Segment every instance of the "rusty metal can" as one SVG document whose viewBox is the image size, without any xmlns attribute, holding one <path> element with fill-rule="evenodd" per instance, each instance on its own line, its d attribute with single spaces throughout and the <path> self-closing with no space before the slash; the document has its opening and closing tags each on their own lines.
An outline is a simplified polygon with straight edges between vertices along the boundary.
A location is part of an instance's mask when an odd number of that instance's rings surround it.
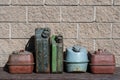
<svg viewBox="0 0 120 80">
<path fill-rule="evenodd" d="M 94 52 L 96 53 L 92 54 L 91 53 L 90 62 L 90 69 L 92 73 L 114 73 L 115 69 L 115 56 L 112 54 L 111 54 L 107 51 L 106 50 L 98 49 L 99 50 Z"/>
<path fill-rule="evenodd" d="M 50 40 L 49 42 L 50 38 L 50 29 L 48 28 L 37 28 L 35 31 L 35 42 L 36 56 L 36 72 L 39 73 L 49 73 L 50 71 L 50 48 L 49 50 L 50 46 Z"/>
<path fill-rule="evenodd" d="M 24 74 L 22 73 L 32 73 L 33 72 L 34 64 L 33 54 L 27 51 L 22 50 L 20 51 L 15 52 L 9 56 L 8 63 L 7 63 L 9 70 L 10 73 L 16 73 L 16 74 L 20 73 Z"/>
</svg>

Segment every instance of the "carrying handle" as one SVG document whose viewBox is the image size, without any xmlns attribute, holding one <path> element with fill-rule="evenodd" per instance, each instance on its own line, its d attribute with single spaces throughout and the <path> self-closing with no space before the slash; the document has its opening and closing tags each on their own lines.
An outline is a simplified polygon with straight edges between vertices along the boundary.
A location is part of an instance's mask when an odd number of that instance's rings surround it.
<svg viewBox="0 0 120 80">
<path fill-rule="evenodd" d="M 12 55 L 13 54 L 20 54 L 26 51 L 24 50 L 21 50 L 17 51 L 13 51 Z"/>
<path fill-rule="evenodd" d="M 95 51 L 95 54 L 102 54 L 108 52 L 106 49 L 98 49 L 98 51 Z"/>
<path fill-rule="evenodd" d="M 26 50 L 21 50 L 18 52 L 24 52 Z"/>
</svg>

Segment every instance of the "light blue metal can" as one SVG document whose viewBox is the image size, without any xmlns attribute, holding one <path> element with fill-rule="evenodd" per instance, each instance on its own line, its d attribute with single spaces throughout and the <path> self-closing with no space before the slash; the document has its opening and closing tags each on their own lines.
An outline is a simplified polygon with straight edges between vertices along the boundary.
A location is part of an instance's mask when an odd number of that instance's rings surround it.
<svg viewBox="0 0 120 80">
<path fill-rule="evenodd" d="M 75 46 L 67 48 L 65 61 L 66 65 L 66 68 L 67 72 L 86 72 L 88 63 L 89 62 L 87 54 L 88 53 L 86 49 L 86 48 L 79 46 Z"/>
</svg>

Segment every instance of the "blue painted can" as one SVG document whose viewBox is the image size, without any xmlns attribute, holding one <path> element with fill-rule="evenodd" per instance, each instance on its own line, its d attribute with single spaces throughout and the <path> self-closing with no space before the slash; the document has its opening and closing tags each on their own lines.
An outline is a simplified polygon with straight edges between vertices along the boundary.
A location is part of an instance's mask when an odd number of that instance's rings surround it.
<svg viewBox="0 0 120 80">
<path fill-rule="evenodd" d="M 66 68 L 67 72 L 86 72 L 88 63 L 89 62 L 87 53 L 88 53 L 86 49 L 86 48 L 79 46 L 75 46 L 67 48 L 65 61 L 66 65 Z"/>
</svg>

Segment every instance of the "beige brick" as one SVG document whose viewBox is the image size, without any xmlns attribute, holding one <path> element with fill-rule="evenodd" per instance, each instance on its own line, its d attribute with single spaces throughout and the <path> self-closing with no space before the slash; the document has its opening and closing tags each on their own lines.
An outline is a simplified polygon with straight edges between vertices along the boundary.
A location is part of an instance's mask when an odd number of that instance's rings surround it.
<svg viewBox="0 0 120 80">
<path fill-rule="evenodd" d="M 78 0 L 46 0 L 45 3 L 47 5 L 78 5 Z"/>
<path fill-rule="evenodd" d="M 43 0 L 12 0 L 12 4 L 15 5 L 43 5 Z"/>
<path fill-rule="evenodd" d="M 9 55 L 8 53 L 8 55 L 0 54 L 0 61 L 8 61 Z"/>
<path fill-rule="evenodd" d="M 23 23 L 12 23 L 11 26 L 12 26 L 11 30 L 12 38 L 29 38 L 34 35 L 35 35 L 35 28 L 39 28 L 44 27 L 44 24 L 40 23 L 34 23 L 30 24 L 29 22 L 29 24 Z"/>
<path fill-rule="evenodd" d="M 0 38 L 9 38 L 9 24 L 1 23 L 0 24 Z"/>
<path fill-rule="evenodd" d="M 79 37 L 84 38 L 111 38 L 111 31 L 112 33 L 111 28 L 111 24 L 107 24 L 105 23 L 101 24 L 93 23 L 81 23 L 79 26 Z"/>
<path fill-rule="evenodd" d="M 116 67 L 120 67 L 120 56 L 115 56 L 116 63 Z"/>
<path fill-rule="evenodd" d="M 25 47 L 28 41 L 28 39 L 10 39 L 12 40 L 4 39 L 0 39 L 0 56 L 1 54 L 4 55 L 2 54 L 6 55 L 11 54 L 13 51 L 18 50 L 25 49 Z"/>
<path fill-rule="evenodd" d="M 120 22 L 120 7 L 118 6 L 100 6 L 96 8 L 96 21 L 99 22 Z"/>
<path fill-rule="evenodd" d="M 110 52 L 112 53 L 112 49 L 113 41 L 110 39 L 98 39 L 100 40 L 96 40 L 95 47 L 96 50 L 101 49 L 105 49 Z"/>
<path fill-rule="evenodd" d="M 28 23 L 30 24 L 22 23 L 13 23 L 11 24 L 12 28 L 11 30 L 12 38 L 29 38 L 34 35 L 35 35 L 35 28 L 48 27 L 51 29 L 51 35 L 54 34 L 61 34 L 65 37 L 63 38 L 76 38 L 77 36 L 77 24 L 67 23 L 49 23 L 45 24 L 45 27 L 44 24 L 40 23 Z"/>
<path fill-rule="evenodd" d="M 114 0 L 114 5 L 120 5 L 120 0 Z"/>
<path fill-rule="evenodd" d="M 112 37 L 115 38 L 120 38 L 120 24 L 113 24 L 113 32 Z"/>
<path fill-rule="evenodd" d="M 0 0 L 0 5 L 9 5 L 10 4 L 10 0 Z"/>
<path fill-rule="evenodd" d="M 5 66 L 7 63 L 7 61 L 0 61 L 0 67 L 5 67 Z"/>
<path fill-rule="evenodd" d="M 82 5 L 112 5 L 112 0 L 79 0 L 81 6 Z"/>
<path fill-rule="evenodd" d="M 25 22 L 26 18 L 26 14 L 25 7 L 13 6 L 1 6 L 0 9 L 0 21 L 7 21 L 5 22 L 9 21 L 8 22 L 13 21 L 20 22 L 18 21 Z"/>
<path fill-rule="evenodd" d="M 93 51 L 94 49 L 94 41 L 91 39 L 78 39 L 80 40 L 74 39 L 64 39 L 64 50 L 69 47 L 71 47 L 75 45 L 83 46 L 84 47 L 89 51 Z"/>
<path fill-rule="evenodd" d="M 115 56 L 120 56 L 120 39 L 118 40 L 113 40 L 113 54 L 117 55 Z"/>
<path fill-rule="evenodd" d="M 65 7 L 61 7 L 62 15 L 62 21 L 65 22 L 92 22 L 93 20 L 93 7 L 92 7 L 88 6 L 90 7 L 86 6 L 71 6 L 73 7 L 69 6 L 70 7 L 66 6 L 63 6 Z"/>
<path fill-rule="evenodd" d="M 76 38 L 77 36 L 77 24 L 69 23 L 49 23 L 44 25 L 46 26 L 44 27 L 48 27 L 51 28 L 51 34 L 62 34 L 64 38 Z"/>
<path fill-rule="evenodd" d="M 60 11 L 59 7 L 53 6 L 37 6 L 33 7 L 28 7 L 28 17 L 29 21 L 35 22 L 33 21 L 44 22 L 59 22 L 60 20 Z"/>
</svg>

